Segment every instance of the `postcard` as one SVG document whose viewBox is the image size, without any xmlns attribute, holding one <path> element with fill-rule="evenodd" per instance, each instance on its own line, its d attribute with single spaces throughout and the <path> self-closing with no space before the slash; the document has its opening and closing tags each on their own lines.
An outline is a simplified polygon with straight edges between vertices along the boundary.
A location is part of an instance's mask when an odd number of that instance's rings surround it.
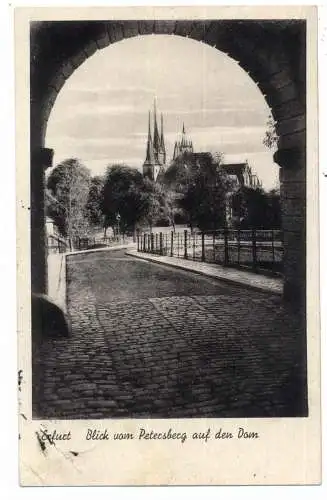
<svg viewBox="0 0 327 500">
<path fill-rule="evenodd" d="M 313 7 L 202 7 L 67 8 L 19 8 L 15 9 L 18 304 L 18 374 L 20 481 L 23 486 L 140 485 L 277 485 L 320 484 L 321 478 L 319 261 L 317 45 L 317 9 Z"/>
</svg>

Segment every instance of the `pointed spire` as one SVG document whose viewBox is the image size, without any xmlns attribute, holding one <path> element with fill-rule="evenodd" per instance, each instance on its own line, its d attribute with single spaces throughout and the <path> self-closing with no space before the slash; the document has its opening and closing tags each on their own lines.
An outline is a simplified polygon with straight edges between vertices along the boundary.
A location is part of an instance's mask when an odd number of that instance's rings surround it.
<svg viewBox="0 0 327 500">
<path fill-rule="evenodd" d="M 163 162 L 165 165 L 166 161 L 166 156 L 165 143 L 164 139 L 163 122 L 163 115 L 161 112 L 161 130 L 160 145 L 161 151 L 163 155 Z"/>
<path fill-rule="evenodd" d="M 175 160 L 177 157 L 178 156 L 177 151 L 177 141 L 175 141 L 174 150 L 173 156 L 173 160 Z"/>
<path fill-rule="evenodd" d="M 158 158 L 158 153 L 160 146 L 160 140 L 158 127 L 157 123 L 156 108 L 156 98 L 154 101 L 154 127 L 153 144 L 153 148 L 156 161 Z"/>
<path fill-rule="evenodd" d="M 182 136 L 181 145 L 182 147 L 186 146 L 185 128 L 184 122 L 183 121 Z"/>
<path fill-rule="evenodd" d="M 161 112 L 161 139 L 160 137 L 161 146 L 164 147 L 164 140 L 163 125 L 163 115 Z"/>
<path fill-rule="evenodd" d="M 148 132 L 147 147 L 146 152 L 146 156 L 145 163 L 153 164 L 154 160 L 153 147 L 151 133 L 151 119 L 150 112 L 149 110 L 149 115 Z"/>
</svg>

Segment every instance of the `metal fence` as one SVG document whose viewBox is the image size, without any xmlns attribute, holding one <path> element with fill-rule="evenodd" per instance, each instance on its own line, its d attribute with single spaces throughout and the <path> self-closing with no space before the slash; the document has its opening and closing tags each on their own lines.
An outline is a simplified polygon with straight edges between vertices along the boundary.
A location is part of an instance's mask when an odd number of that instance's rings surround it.
<svg viewBox="0 0 327 500">
<path fill-rule="evenodd" d="M 129 236 L 121 235 L 116 236 L 104 237 L 80 237 L 74 238 L 73 245 L 75 250 L 83 250 L 101 248 L 101 247 L 110 246 L 120 245 L 132 242 L 133 238 Z"/>
<path fill-rule="evenodd" d="M 258 271 L 263 270 L 282 273 L 283 252 L 282 231 L 278 230 L 241 230 L 221 229 L 213 232 L 191 232 L 187 230 L 182 232 L 158 233 L 144 233 L 138 235 L 137 244 L 138 251 L 211 263 L 216 263 L 220 265 L 242 267 Z"/>
<path fill-rule="evenodd" d="M 100 238 L 94 237 L 77 237 L 73 238 L 72 243 L 72 248 L 70 248 L 69 242 L 63 238 L 56 235 L 47 235 L 47 249 L 48 253 L 62 253 L 72 250 L 82 250 L 93 249 L 109 246 L 113 246 L 128 243 L 132 241 L 131 237 L 120 236 L 104 237 Z"/>
</svg>

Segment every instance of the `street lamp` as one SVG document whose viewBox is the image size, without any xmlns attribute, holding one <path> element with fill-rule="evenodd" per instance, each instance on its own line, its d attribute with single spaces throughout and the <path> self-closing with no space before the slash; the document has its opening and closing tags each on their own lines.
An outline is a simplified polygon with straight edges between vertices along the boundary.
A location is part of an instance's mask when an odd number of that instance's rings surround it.
<svg viewBox="0 0 327 500">
<path fill-rule="evenodd" d="M 120 223 L 121 217 L 119 213 L 119 211 L 116 215 L 117 227 L 118 237 L 120 234 Z"/>
</svg>

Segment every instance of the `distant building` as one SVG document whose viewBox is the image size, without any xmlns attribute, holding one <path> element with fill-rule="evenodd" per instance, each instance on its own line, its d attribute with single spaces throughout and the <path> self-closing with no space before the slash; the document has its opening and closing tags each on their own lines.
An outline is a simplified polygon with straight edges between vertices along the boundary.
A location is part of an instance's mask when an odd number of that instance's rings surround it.
<svg viewBox="0 0 327 500">
<path fill-rule="evenodd" d="M 262 184 L 257 175 L 252 173 L 251 167 L 249 165 L 247 161 L 243 163 L 222 164 L 222 169 L 231 179 L 235 181 L 235 185 L 237 189 L 241 187 L 249 187 L 254 189 L 262 187 Z"/>
<path fill-rule="evenodd" d="M 222 168 L 225 173 L 230 177 L 233 182 L 233 188 L 228 194 L 226 200 L 226 222 L 227 226 L 233 226 L 235 223 L 235 221 L 239 221 L 240 215 L 237 210 L 233 207 L 233 196 L 237 193 L 239 189 L 245 187 L 255 189 L 261 188 L 262 184 L 257 175 L 253 174 L 252 170 L 247 161 L 243 163 L 222 164 Z"/>
<path fill-rule="evenodd" d="M 148 135 L 146 149 L 146 157 L 143 166 L 143 175 L 157 182 L 163 182 L 169 185 L 172 189 L 176 191 L 175 196 L 178 197 L 186 176 L 212 162 L 212 156 L 210 152 L 195 152 L 192 140 L 187 136 L 184 122 L 182 129 L 181 137 L 175 141 L 171 164 L 167 165 L 167 161 L 163 127 L 163 116 L 161 113 L 161 128 L 159 133 L 157 118 L 156 103 L 154 103 L 153 132 L 151 130 L 151 115 L 149 111 Z M 234 195 L 240 188 L 245 187 L 254 189 L 261 188 L 262 184 L 257 175 L 253 172 L 247 161 L 240 163 L 222 163 L 221 168 L 230 178 L 232 187 L 227 195 L 226 206 L 226 219 L 227 225 L 232 225 L 235 219 L 238 215 L 233 208 L 232 200 Z"/>
<path fill-rule="evenodd" d="M 146 148 L 146 157 L 143 166 L 143 175 L 150 178 L 152 180 L 157 181 L 159 174 L 163 174 L 165 170 L 166 164 L 166 153 L 164 136 L 163 125 L 163 116 L 161 113 L 161 129 L 159 134 L 159 131 L 157 122 L 156 103 L 154 103 L 153 134 L 151 131 L 151 114 L 149 110 L 148 136 Z"/>
<path fill-rule="evenodd" d="M 59 235 L 59 231 L 53 219 L 47 216 L 46 219 L 46 235 L 49 236 L 57 236 Z"/>
<path fill-rule="evenodd" d="M 173 156 L 173 161 L 177 159 L 180 156 L 186 153 L 193 153 L 193 144 L 191 140 L 187 138 L 185 131 L 185 126 L 183 122 L 182 135 L 182 136 L 180 140 L 175 142 Z"/>
</svg>

